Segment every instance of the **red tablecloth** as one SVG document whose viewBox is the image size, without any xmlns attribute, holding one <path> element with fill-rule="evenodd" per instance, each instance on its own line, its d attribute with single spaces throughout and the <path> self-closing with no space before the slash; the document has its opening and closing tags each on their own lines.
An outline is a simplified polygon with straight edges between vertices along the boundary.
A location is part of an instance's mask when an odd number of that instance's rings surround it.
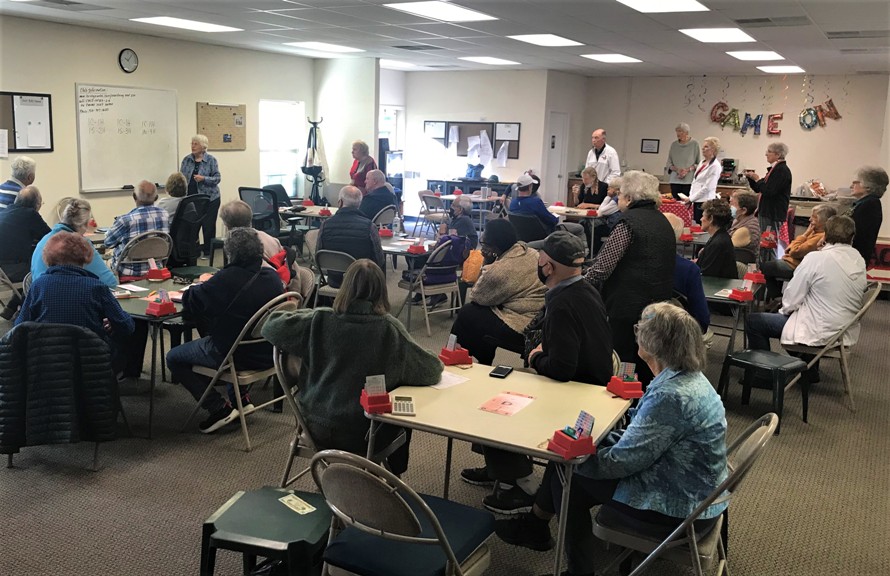
<svg viewBox="0 0 890 576">
<path fill-rule="evenodd" d="M 690 227 L 693 223 L 692 217 L 693 213 L 692 206 L 679 202 L 673 203 L 662 203 L 659 209 L 662 213 L 672 213 L 679 217 L 683 220 L 685 227 Z"/>
</svg>

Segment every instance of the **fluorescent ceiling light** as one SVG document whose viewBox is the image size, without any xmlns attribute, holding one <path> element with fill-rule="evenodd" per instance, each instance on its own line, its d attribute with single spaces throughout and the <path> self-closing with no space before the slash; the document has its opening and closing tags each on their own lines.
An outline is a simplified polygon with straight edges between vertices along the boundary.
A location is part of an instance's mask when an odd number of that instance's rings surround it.
<svg viewBox="0 0 890 576">
<path fill-rule="evenodd" d="M 520 41 L 540 46 L 551 47 L 574 46 L 580 46 L 584 44 L 552 34 L 529 34 L 527 35 L 520 35 L 508 36 L 509 38 Z"/>
<path fill-rule="evenodd" d="M 784 60 L 784 57 L 773 51 L 728 51 L 727 54 L 737 59 L 745 61 L 767 61 Z"/>
<path fill-rule="evenodd" d="M 381 68 L 392 69 L 405 69 L 416 68 L 417 66 L 411 63 L 400 61 L 385 59 L 381 59 L 379 62 Z"/>
<path fill-rule="evenodd" d="M 183 19 L 170 17 L 150 17 L 146 18 L 139 18 L 131 19 L 131 21 L 151 24 L 182 29 L 205 32 L 230 32 L 243 31 L 243 29 Z"/>
<path fill-rule="evenodd" d="M 694 29 L 681 29 L 680 32 L 701 42 L 710 43 L 728 43 L 755 42 L 756 40 L 738 28 L 696 28 Z"/>
<path fill-rule="evenodd" d="M 709 9 L 695 0 L 619 0 L 617 1 L 641 13 L 664 13 L 709 11 Z"/>
<path fill-rule="evenodd" d="M 458 59 L 462 60 L 474 62 L 482 64 L 497 65 L 517 65 L 521 64 L 518 62 L 492 57 L 461 57 Z"/>
<path fill-rule="evenodd" d="M 606 63 L 639 63 L 643 61 L 621 54 L 588 54 L 586 55 L 582 55 L 582 57 Z"/>
<path fill-rule="evenodd" d="M 495 17 L 473 10 L 468 9 L 457 5 L 439 1 L 422 1 L 418 2 L 392 3 L 384 4 L 385 7 L 406 12 L 427 18 L 448 22 L 467 22 L 497 20 Z"/>
<path fill-rule="evenodd" d="M 777 65 L 773 66 L 759 66 L 756 68 L 766 73 L 781 74 L 788 74 L 805 73 L 805 70 L 797 66 L 789 65 Z"/>
<path fill-rule="evenodd" d="M 363 52 L 365 50 L 345 46 L 321 42 L 313 42 L 293 42 L 285 43 L 285 45 L 311 50 L 315 50 L 323 52 L 348 53 Z"/>
</svg>

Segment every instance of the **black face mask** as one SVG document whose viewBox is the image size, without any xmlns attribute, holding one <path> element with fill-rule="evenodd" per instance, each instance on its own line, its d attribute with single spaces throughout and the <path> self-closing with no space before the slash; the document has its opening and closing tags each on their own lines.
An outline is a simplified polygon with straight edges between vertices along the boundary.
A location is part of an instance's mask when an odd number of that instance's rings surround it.
<svg viewBox="0 0 890 576">
<path fill-rule="evenodd" d="M 449 211 L 449 217 L 453 219 L 456 215 L 454 208 L 450 208 Z"/>
<path fill-rule="evenodd" d="M 545 275 L 543 271 L 543 266 L 539 265 L 537 267 L 537 273 L 538 277 L 542 284 L 546 284 L 546 283 L 548 276 Z"/>
</svg>

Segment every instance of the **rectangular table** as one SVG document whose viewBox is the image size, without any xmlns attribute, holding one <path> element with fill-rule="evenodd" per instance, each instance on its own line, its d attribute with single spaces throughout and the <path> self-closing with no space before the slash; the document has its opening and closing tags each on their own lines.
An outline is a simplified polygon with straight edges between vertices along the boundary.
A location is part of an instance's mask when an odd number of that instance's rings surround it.
<svg viewBox="0 0 890 576">
<path fill-rule="evenodd" d="M 702 276 L 702 280 L 703 288 L 706 299 L 709 303 L 716 303 L 728 305 L 732 308 L 733 324 L 730 329 L 729 342 L 727 346 L 725 357 L 735 350 L 735 342 L 739 324 L 744 322 L 753 303 L 753 301 L 742 302 L 725 297 L 716 295 L 717 292 L 726 289 L 740 289 L 745 281 L 737 279 L 730 279 Z M 753 290 L 756 295 L 763 286 L 759 284 L 753 284 Z"/>
<path fill-rule="evenodd" d="M 593 220 L 597 218 L 597 215 L 589 215 L 587 209 L 581 209 L 563 206 L 550 205 L 546 208 L 550 213 L 557 216 L 566 217 L 582 220 Z M 592 259 L 593 256 L 593 239 L 594 235 L 592 232 L 590 236 L 588 253 Z"/>
<path fill-rule="evenodd" d="M 592 433 L 595 443 L 599 443 L 630 407 L 630 401 L 614 397 L 605 387 L 573 382 L 560 382 L 535 374 L 515 371 L 505 379 L 489 378 L 490 366 L 475 364 L 467 370 L 447 366 L 446 371 L 470 380 L 456 386 L 442 390 L 429 387 L 402 386 L 391 394 L 413 396 L 416 416 L 410 417 L 389 414 L 371 415 L 371 432 L 368 449 L 369 458 L 374 452 L 374 434 L 380 423 L 388 423 L 448 437 L 445 468 L 444 497 L 448 497 L 453 440 L 458 439 L 521 454 L 557 464 L 563 488 L 559 519 L 554 574 L 560 574 L 561 557 L 564 546 L 566 520 L 573 468 L 588 457 L 567 460 L 545 448 L 554 431 L 574 424 L 580 410 L 585 410 L 596 418 Z M 478 408 L 497 394 L 508 391 L 530 395 L 535 398 L 530 404 L 512 416 L 503 416 L 483 411 Z"/>
</svg>

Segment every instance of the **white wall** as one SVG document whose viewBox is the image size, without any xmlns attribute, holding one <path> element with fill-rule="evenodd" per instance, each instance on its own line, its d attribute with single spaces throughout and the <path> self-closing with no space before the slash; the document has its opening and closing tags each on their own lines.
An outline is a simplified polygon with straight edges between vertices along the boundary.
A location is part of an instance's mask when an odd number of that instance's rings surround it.
<svg viewBox="0 0 890 576">
<path fill-rule="evenodd" d="M 379 102 L 380 106 L 399 106 L 404 107 L 406 104 L 406 72 L 380 68 Z"/>
<path fill-rule="evenodd" d="M 345 58 L 341 59 L 315 59 L 315 113 L 313 120 L 324 119 L 320 127 L 328 166 L 327 179 L 328 183 L 349 183 L 349 169 L 352 165 L 351 144 L 358 139 L 368 143 L 373 157 L 377 159 L 378 85 L 378 68 L 375 58 Z"/>
<path fill-rule="evenodd" d="M 879 162 L 886 170 L 890 171 L 890 97 L 888 97 L 885 103 L 885 107 L 882 142 L 880 158 Z M 885 237 L 890 237 L 890 194 L 885 193 L 882 199 L 883 212 L 885 215 L 879 235 Z M 890 96 L 890 76 L 888 77 L 888 96 Z"/>
<path fill-rule="evenodd" d="M 190 138 L 196 131 L 196 103 L 202 101 L 246 104 L 247 151 L 212 151 L 219 162 L 222 181 L 220 186 L 224 202 L 236 198 L 238 186 L 259 184 L 258 121 L 258 103 L 260 99 L 304 100 L 309 111 L 314 106 L 312 60 L 266 53 L 23 19 L 0 16 L 0 89 L 52 94 L 54 152 L 30 153 L 38 162 L 36 183 L 44 196 L 44 216 L 48 219 L 52 207 L 61 197 L 79 195 L 74 88 L 76 81 L 128 86 L 155 87 L 177 90 L 179 147 L 178 156 L 184 156 L 190 152 Z M 132 209 L 130 193 L 82 195 L 92 204 L 99 225 L 108 225 L 115 216 Z M 124 74 L 117 65 L 117 55 L 124 46 L 134 48 L 141 63 L 134 74 Z M 8 177 L 9 161 L 0 159 L 0 176 Z M 171 165 L 171 172 L 179 169 Z"/>
</svg>

